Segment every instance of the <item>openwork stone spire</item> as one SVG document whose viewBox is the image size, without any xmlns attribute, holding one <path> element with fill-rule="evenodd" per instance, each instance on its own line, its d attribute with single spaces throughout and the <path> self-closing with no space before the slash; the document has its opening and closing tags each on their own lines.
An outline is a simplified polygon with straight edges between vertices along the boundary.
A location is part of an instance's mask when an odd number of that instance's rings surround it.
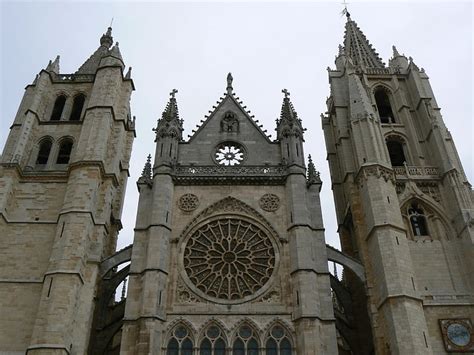
<svg viewBox="0 0 474 355">
<path fill-rule="evenodd" d="M 356 67 L 358 66 L 370 68 L 385 68 L 385 66 L 378 54 L 369 42 L 366 37 L 357 25 L 356 22 L 351 19 L 349 14 L 347 12 L 347 20 L 345 28 L 344 47 L 345 55 L 351 58 L 353 63 Z"/>
<path fill-rule="evenodd" d="M 156 131 L 156 139 L 167 137 L 174 138 L 182 141 L 183 124 L 183 120 L 179 119 L 179 113 L 176 98 L 175 96 L 178 90 L 174 89 L 170 93 L 170 99 L 165 109 L 162 114 L 162 118 L 158 120 Z"/>
<path fill-rule="evenodd" d="M 302 121 L 298 117 L 297 113 L 294 108 L 294 107 L 289 98 L 290 94 L 288 90 L 283 89 L 284 97 L 280 117 L 280 119 L 277 119 L 277 128 L 276 128 L 278 140 L 292 136 L 297 137 L 303 139 L 303 134 L 305 130 L 302 126 Z"/>
</svg>

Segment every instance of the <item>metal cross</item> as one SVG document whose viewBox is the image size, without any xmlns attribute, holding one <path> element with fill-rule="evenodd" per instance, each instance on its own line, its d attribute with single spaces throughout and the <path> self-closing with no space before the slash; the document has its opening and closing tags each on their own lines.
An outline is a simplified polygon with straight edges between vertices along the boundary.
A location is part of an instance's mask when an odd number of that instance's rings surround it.
<svg viewBox="0 0 474 355">
<path fill-rule="evenodd" d="M 287 98 L 288 98 L 289 95 L 290 97 L 290 93 L 287 89 L 283 89 L 282 91 L 284 94 L 286 99 Z"/>
<path fill-rule="evenodd" d="M 347 17 L 349 13 L 348 12 L 347 5 L 350 4 L 345 1 L 347 0 L 342 0 L 344 1 L 340 4 L 344 5 L 344 9 L 342 10 L 341 15 L 346 15 Z"/>
<path fill-rule="evenodd" d="M 173 98 L 175 98 L 175 94 L 178 93 L 178 90 L 174 89 L 170 92 L 170 96 Z"/>
</svg>

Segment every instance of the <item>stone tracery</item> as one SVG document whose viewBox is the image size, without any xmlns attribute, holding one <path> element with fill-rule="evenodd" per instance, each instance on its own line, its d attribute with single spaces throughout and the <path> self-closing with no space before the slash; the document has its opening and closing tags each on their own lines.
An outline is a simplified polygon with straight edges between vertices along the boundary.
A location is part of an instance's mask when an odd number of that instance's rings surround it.
<svg viewBox="0 0 474 355">
<path fill-rule="evenodd" d="M 276 253 L 271 240 L 263 229 L 253 223 L 237 217 L 220 217 L 198 228 L 188 240 L 184 249 L 183 263 L 186 274 L 192 284 L 205 296 L 227 301 L 239 300 L 254 294 L 262 288 L 269 280 L 274 270 L 276 262 Z"/>
</svg>

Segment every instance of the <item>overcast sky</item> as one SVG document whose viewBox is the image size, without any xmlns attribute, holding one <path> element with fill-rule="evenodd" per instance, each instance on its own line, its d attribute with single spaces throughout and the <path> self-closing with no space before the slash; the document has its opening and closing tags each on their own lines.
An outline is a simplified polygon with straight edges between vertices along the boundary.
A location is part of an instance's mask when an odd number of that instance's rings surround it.
<svg viewBox="0 0 474 355">
<path fill-rule="evenodd" d="M 57 54 L 61 54 L 61 73 L 73 73 L 99 47 L 99 39 L 113 19 L 113 38 L 118 42 L 126 65 L 131 66 L 136 89 L 132 98 L 132 114 L 137 116 L 137 136 L 133 149 L 129 182 L 122 221 L 125 228 L 120 232 L 119 247 L 131 243 L 138 196 L 135 183 L 139 176 L 148 153 L 154 153 L 154 135 L 151 131 L 165 106 L 171 90 L 176 87 L 180 115 L 185 121 L 186 137 L 225 91 L 227 72 L 232 71 L 234 91 L 274 138 L 275 119 L 279 116 L 282 99 L 281 89 L 286 88 L 291 92 L 291 99 L 306 128 L 305 154 L 311 154 L 323 180 L 322 196 L 326 238 L 330 244 L 338 246 L 334 208 L 319 113 L 326 112 L 325 101 L 329 91 L 327 67 L 333 67 L 338 45 L 343 41 L 345 18 L 340 16 L 341 1 L 219 2 L 78 2 L 9 2 L 0 0 L 1 21 L 0 90 L 0 145 L 2 149 L 25 87 Z M 473 124 L 472 55 L 473 7 L 471 2 L 379 2 L 350 1 L 349 8 L 351 15 L 387 64 L 391 54 L 391 48 L 394 43 L 400 52 L 413 57 L 416 64 L 426 70 L 445 121 L 453 136 L 470 182 L 473 183 Z"/>
</svg>

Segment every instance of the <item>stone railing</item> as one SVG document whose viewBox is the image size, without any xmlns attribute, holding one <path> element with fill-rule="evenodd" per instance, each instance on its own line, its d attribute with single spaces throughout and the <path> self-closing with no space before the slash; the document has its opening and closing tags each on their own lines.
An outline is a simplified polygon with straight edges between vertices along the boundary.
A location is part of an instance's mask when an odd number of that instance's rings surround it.
<svg viewBox="0 0 474 355">
<path fill-rule="evenodd" d="M 225 184 L 230 182 L 248 184 L 263 182 L 270 183 L 279 183 L 285 180 L 287 175 L 287 168 L 283 166 L 197 166 L 176 166 L 173 171 L 173 178 L 176 182 L 197 183 L 215 183 L 221 182 Z"/>
<path fill-rule="evenodd" d="M 54 77 L 54 82 L 93 82 L 94 80 L 95 75 L 93 74 L 56 74 Z"/>
<path fill-rule="evenodd" d="M 382 74 L 387 75 L 385 74 L 390 74 L 393 72 L 389 69 L 391 68 L 366 68 L 365 70 L 367 74 Z"/>
<path fill-rule="evenodd" d="M 423 178 L 430 177 L 435 178 L 439 178 L 439 170 L 437 167 L 423 166 L 425 167 L 419 166 L 404 166 L 400 167 L 393 167 L 396 176 L 399 177 L 418 178 L 416 177 Z"/>
</svg>

